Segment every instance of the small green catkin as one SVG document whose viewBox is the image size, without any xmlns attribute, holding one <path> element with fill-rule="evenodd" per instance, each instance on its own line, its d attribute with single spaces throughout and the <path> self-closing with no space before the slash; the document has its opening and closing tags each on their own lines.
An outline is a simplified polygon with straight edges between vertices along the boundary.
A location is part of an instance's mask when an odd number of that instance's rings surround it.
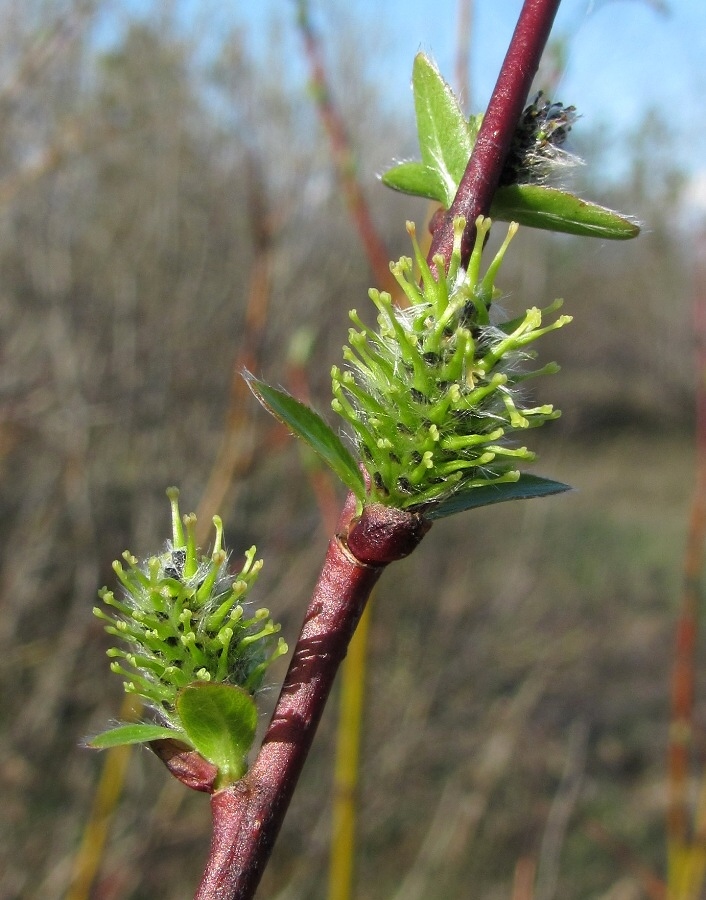
<svg viewBox="0 0 706 900">
<path fill-rule="evenodd" d="M 226 683 L 239 686 L 252 695 L 261 686 L 266 670 L 273 661 L 287 652 L 287 644 L 277 636 L 281 626 L 274 623 L 266 609 L 247 611 L 247 596 L 262 567 L 262 561 L 255 558 L 256 547 L 246 551 L 244 564 L 238 573 L 229 572 L 227 554 L 223 547 L 223 527 L 219 516 L 213 518 L 216 534 L 211 556 L 198 555 L 195 540 L 196 517 L 192 514 L 180 518 L 177 488 L 169 488 L 167 492 L 172 508 L 172 537 L 161 554 L 141 563 L 127 551 L 112 565 L 123 588 L 120 598 L 105 587 L 98 593 L 105 607 L 94 607 L 94 614 L 104 622 L 106 632 L 120 639 L 121 647 L 108 649 L 112 670 L 123 677 L 126 692 L 136 694 L 155 710 L 161 720 L 178 730 L 181 726 L 176 707 L 177 694 L 186 686 L 198 682 Z"/>
</svg>

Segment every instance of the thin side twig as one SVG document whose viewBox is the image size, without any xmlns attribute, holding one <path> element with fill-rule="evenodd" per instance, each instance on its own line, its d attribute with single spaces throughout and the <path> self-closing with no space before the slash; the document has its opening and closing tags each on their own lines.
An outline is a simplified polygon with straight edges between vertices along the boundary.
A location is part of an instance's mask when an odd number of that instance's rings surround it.
<svg viewBox="0 0 706 900">
<path fill-rule="evenodd" d="M 253 252 L 243 331 L 233 368 L 229 404 L 220 446 L 197 510 L 197 543 L 204 545 L 210 528 L 212 515 L 223 507 L 224 500 L 232 491 L 236 475 L 245 473 L 251 466 L 257 454 L 257 443 L 254 433 L 247 383 L 242 376 L 243 370 L 258 371 L 264 334 L 268 318 L 274 245 L 274 230 L 273 217 L 268 210 L 263 173 L 255 155 L 249 154 L 246 161 L 249 188 L 248 197 L 248 212 Z"/>
<path fill-rule="evenodd" d="M 348 653 L 341 670 L 339 721 L 337 727 L 334 775 L 334 793 L 332 807 L 331 845 L 328 881 L 328 900 L 352 900 L 354 887 L 358 787 L 360 776 L 359 765 L 365 695 L 367 659 L 367 639 L 373 605 L 371 599 L 367 604 L 349 647 Z"/>
<path fill-rule="evenodd" d="M 307 0 L 298 0 L 297 23 L 303 38 L 304 48 L 310 71 L 310 81 L 319 116 L 328 137 L 340 187 L 379 289 L 392 293 L 397 291 L 397 285 L 389 269 L 389 253 L 374 223 L 369 206 L 357 177 L 355 159 L 344 120 L 333 100 L 327 78 L 320 44 L 310 20 Z"/>
<path fill-rule="evenodd" d="M 677 887 L 692 879 L 699 883 L 703 880 L 703 862 L 699 865 L 700 872 L 691 870 L 701 845 L 690 852 L 690 843 L 693 839 L 689 801 L 696 667 L 696 649 L 703 596 L 702 577 L 706 536 L 706 237 L 701 234 L 697 246 L 694 282 L 693 315 L 694 319 L 696 383 L 696 475 L 691 507 L 685 554 L 682 604 L 676 631 L 674 658 L 671 679 L 671 717 L 668 752 L 668 795 L 667 828 L 668 883 L 670 891 L 677 897 Z M 698 821 L 699 830 L 704 830 L 703 821 Z M 694 895 L 700 890 L 694 883 Z"/>
</svg>

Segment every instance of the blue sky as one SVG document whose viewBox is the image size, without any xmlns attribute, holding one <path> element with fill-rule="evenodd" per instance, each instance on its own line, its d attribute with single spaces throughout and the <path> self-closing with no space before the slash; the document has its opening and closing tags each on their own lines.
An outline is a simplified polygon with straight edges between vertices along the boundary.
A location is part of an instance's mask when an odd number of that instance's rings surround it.
<svg viewBox="0 0 706 900">
<path fill-rule="evenodd" d="M 678 135 L 683 163 L 696 171 L 706 168 L 706 3 L 702 0 L 583 0 L 563 0 L 552 34 L 567 40 L 568 64 L 556 98 L 575 105 L 590 125 L 602 125 L 621 136 L 628 134 L 650 106 L 662 111 Z M 331 30 L 352 28 L 357 36 L 371 29 L 375 68 L 390 95 L 409 98 L 409 79 L 413 56 L 420 48 L 432 54 L 448 81 L 453 81 L 458 0 L 348 0 L 312 0 L 313 19 L 324 41 Z M 486 104 L 521 6 L 520 0 L 475 0 L 472 42 L 471 80 L 475 110 Z M 236 15 L 246 27 L 255 47 L 268 30 L 268 24 L 277 19 L 285 31 L 293 27 L 294 5 L 290 0 L 262 0 L 238 5 Z M 297 78 L 296 58 L 300 52 L 296 35 L 292 32 L 292 73 Z M 666 13 L 659 12 L 658 5 L 666 7 Z"/>
<path fill-rule="evenodd" d="M 618 147 L 649 107 L 660 110 L 677 136 L 681 164 L 706 177 L 706 4 L 703 0 L 562 0 L 552 36 L 565 38 L 569 61 L 555 99 L 576 105 L 588 127 L 601 126 Z M 409 82 L 413 57 L 420 48 L 433 55 L 446 79 L 453 83 L 458 0 L 310 0 L 313 20 L 326 48 L 334 47 L 333 32 L 348 31 L 365 45 L 362 50 L 392 103 L 409 104 L 410 120 L 413 116 Z M 188 28 L 196 23 L 217 33 L 235 20 L 244 27 L 254 54 L 262 53 L 273 24 L 277 24 L 284 40 L 285 64 L 292 82 L 307 80 L 294 23 L 295 3 L 291 0 L 237 0 L 233 5 L 212 0 L 176 0 Z M 521 0 L 475 0 L 471 46 L 471 79 L 474 111 L 486 105 L 521 6 Z M 165 0 L 116 0 L 114 8 L 135 11 L 160 5 Z"/>
</svg>

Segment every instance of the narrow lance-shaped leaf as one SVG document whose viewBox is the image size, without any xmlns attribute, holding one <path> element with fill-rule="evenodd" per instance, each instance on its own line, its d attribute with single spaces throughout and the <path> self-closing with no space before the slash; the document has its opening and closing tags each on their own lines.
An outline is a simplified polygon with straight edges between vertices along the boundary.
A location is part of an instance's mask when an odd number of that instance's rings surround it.
<svg viewBox="0 0 706 900">
<path fill-rule="evenodd" d="M 569 485 L 529 474 L 522 473 L 516 482 L 490 484 L 486 487 L 475 487 L 465 491 L 460 491 L 428 509 L 424 514 L 427 519 L 438 519 L 475 508 L 513 500 L 528 499 L 552 495 L 571 490 Z"/>
<path fill-rule="evenodd" d="M 285 392 L 274 388 L 256 379 L 248 373 L 245 376 L 252 391 L 266 409 L 298 436 L 302 438 L 338 476 L 341 480 L 358 498 L 363 499 L 365 495 L 364 481 L 354 458 L 339 438 L 317 413 Z"/>
<path fill-rule="evenodd" d="M 168 739 L 181 741 L 188 745 L 192 745 L 186 734 L 173 728 L 145 723 L 121 725 L 99 734 L 87 741 L 88 746 L 95 749 L 107 749 L 118 746 L 131 744 L 144 743 L 161 739 Z"/>
<path fill-rule="evenodd" d="M 632 220 L 602 206 L 581 199 L 570 193 L 542 185 L 516 184 L 500 188 L 496 191 L 491 208 L 491 217 L 505 221 L 516 221 L 521 225 L 574 235 L 619 240 L 629 239 L 637 236 L 640 230 L 639 225 Z"/>
<path fill-rule="evenodd" d="M 414 161 L 402 162 L 381 175 L 381 179 L 384 184 L 392 189 L 415 196 L 423 197 L 444 204 L 447 199 L 447 193 L 440 178 L 434 170 L 429 168 L 421 162 Z"/>
</svg>

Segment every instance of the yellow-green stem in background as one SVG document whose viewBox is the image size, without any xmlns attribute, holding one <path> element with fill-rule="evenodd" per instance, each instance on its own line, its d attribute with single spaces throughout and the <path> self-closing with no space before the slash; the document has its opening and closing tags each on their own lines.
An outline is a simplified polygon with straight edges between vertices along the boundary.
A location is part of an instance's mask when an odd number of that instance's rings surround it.
<svg viewBox="0 0 706 900">
<path fill-rule="evenodd" d="M 121 796 L 126 772 L 132 749 L 128 744 L 112 748 L 106 752 L 99 781 L 95 791 L 91 813 L 85 826 L 80 846 L 75 856 L 71 881 L 65 900 L 88 900 L 102 862 L 104 849 L 111 820 Z M 135 721 L 139 719 L 142 708 L 139 698 L 133 695 L 128 695 L 124 699 L 120 714 L 121 721 Z"/>
<path fill-rule="evenodd" d="M 347 656 L 342 667 L 340 703 L 335 762 L 328 900 L 351 900 L 353 895 L 357 794 L 367 658 L 367 641 L 372 605 L 371 597 L 350 645 Z"/>
</svg>

